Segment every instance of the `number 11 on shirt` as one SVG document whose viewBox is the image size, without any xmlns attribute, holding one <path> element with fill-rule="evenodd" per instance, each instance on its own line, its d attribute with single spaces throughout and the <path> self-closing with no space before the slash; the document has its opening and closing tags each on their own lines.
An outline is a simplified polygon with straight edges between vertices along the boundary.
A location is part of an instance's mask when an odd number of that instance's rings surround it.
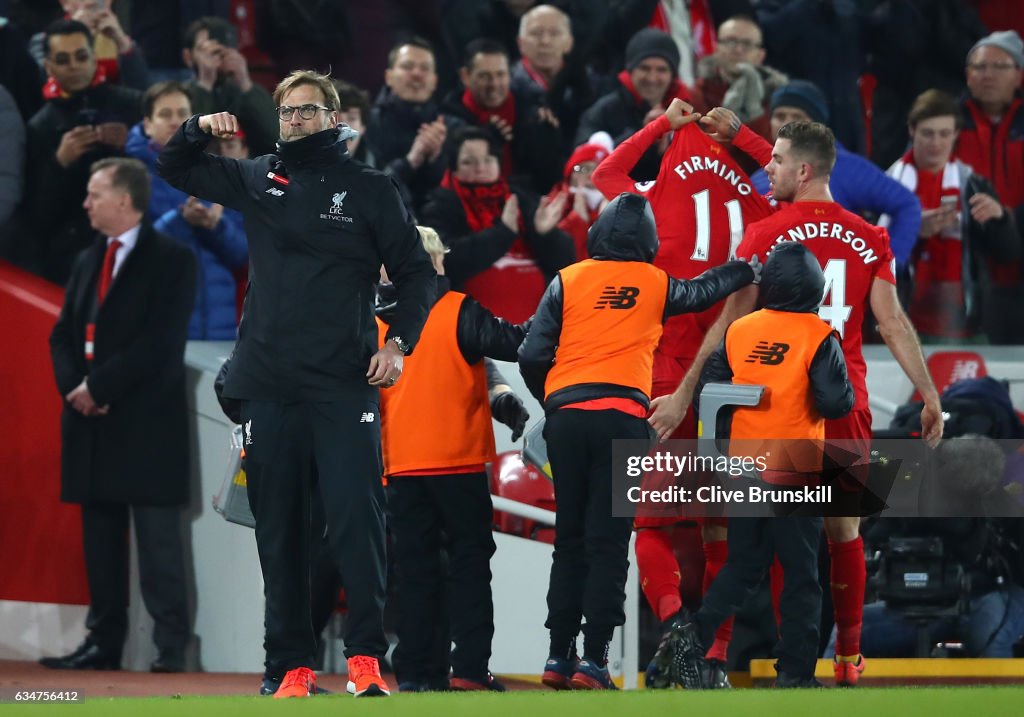
<svg viewBox="0 0 1024 717">
<path fill-rule="evenodd" d="M 695 245 L 691 260 L 698 261 L 708 261 L 711 233 L 710 191 L 705 189 L 692 194 L 696 223 L 696 232 Z M 738 199 L 732 199 L 723 203 L 728 215 L 730 238 L 730 244 L 728 260 L 735 259 L 736 251 L 743 236 L 743 221 L 742 210 Z"/>
</svg>

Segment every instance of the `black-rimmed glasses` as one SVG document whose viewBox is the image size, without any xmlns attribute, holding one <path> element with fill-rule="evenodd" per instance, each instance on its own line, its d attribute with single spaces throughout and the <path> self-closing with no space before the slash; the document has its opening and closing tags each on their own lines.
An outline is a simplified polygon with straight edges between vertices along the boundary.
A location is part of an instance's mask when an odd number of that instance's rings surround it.
<svg viewBox="0 0 1024 717">
<path fill-rule="evenodd" d="M 321 110 L 331 112 L 331 108 L 313 104 L 304 104 L 300 106 L 295 107 L 284 105 L 277 108 L 277 113 L 280 119 L 284 121 L 291 120 L 294 112 L 298 111 L 299 117 L 304 120 L 312 120 L 316 115 L 317 111 Z"/>
</svg>

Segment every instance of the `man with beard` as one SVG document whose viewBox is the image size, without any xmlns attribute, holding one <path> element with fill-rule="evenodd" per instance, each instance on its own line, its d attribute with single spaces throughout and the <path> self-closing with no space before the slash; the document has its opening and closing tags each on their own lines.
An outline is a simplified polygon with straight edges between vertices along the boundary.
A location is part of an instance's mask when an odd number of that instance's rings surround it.
<svg viewBox="0 0 1024 717">
<path fill-rule="evenodd" d="M 392 388 L 402 374 L 403 357 L 417 341 L 434 296 L 435 273 L 393 179 L 351 160 L 345 143 L 352 131 L 337 126 L 339 97 L 329 77 L 310 71 L 293 71 L 273 93 L 281 129 L 277 153 L 243 161 L 204 153 L 210 139 L 231 136 L 239 130 L 237 118 L 226 112 L 191 117 L 168 142 L 158 161 L 158 174 L 189 194 L 241 211 L 250 247 L 250 289 L 234 358 L 222 393 L 241 402 L 250 502 L 265 585 L 266 679 L 281 682 L 274 697 L 306 697 L 318 691 L 313 671 L 316 641 L 310 621 L 310 494 L 318 489 L 326 517 L 329 542 L 343 579 L 350 611 L 345 638 L 350 692 L 358 696 L 388 695 L 377 661 L 388 648 L 381 621 L 385 594 L 384 501 L 380 452 L 379 388 Z M 378 350 L 373 291 L 382 262 L 397 290 L 397 305 L 383 348 Z"/>
</svg>

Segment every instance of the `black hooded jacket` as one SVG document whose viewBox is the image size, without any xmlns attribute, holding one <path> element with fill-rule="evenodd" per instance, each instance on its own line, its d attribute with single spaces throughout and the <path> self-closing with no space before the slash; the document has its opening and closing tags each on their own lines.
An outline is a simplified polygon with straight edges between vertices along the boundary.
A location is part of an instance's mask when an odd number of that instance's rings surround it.
<svg viewBox="0 0 1024 717">
<path fill-rule="evenodd" d="M 639 195 L 623 193 L 609 204 L 590 229 L 588 236 L 588 251 L 593 261 L 619 261 L 651 263 L 659 247 L 653 213 L 647 200 Z M 555 360 L 563 323 L 563 301 L 561 276 L 557 276 L 549 285 L 540 302 L 528 335 L 519 350 L 520 370 L 531 393 L 543 403 L 546 377 Z M 755 273 L 745 261 L 733 261 L 706 271 L 695 279 L 687 281 L 669 277 L 663 320 L 676 314 L 704 311 L 731 293 L 751 283 Z M 649 397 L 633 388 L 614 384 L 592 383 L 568 386 L 553 393 L 545 404 L 546 413 L 565 405 L 604 397 L 623 397 L 633 399 L 645 406 L 649 405 Z"/>
<path fill-rule="evenodd" d="M 436 274 L 410 215 L 392 178 L 351 160 L 346 146 L 346 131 L 331 129 L 278 145 L 278 153 L 240 161 L 203 152 L 211 137 L 201 130 L 194 116 L 177 131 L 158 158 L 157 171 L 166 181 L 188 193 L 236 209 L 243 214 L 250 253 L 250 281 L 234 359 L 224 387 L 225 397 L 269 401 L 337 401 L 377 392 L 367 384 L 366 370 L 379 342 L 374 317 L 375 288 L 382 263 L 398 289 L 399 301 L 389 333 L 415 346 L 434 297 Z"/>
<path fill-rule="evenodd" d="M 773 249 L 764 267 L 758 302 L 764 308 L 782 312 L 801 313 L 816 313 L 823 297 L 825 279 L 817 259 L 805 246 L 796 242 L 783 242 Z M 845 360 L 839 338 L 833 331 L 821 342 L 810 365 L 809 375 L 815 408 L 824 419 L 842 418 L 853 409 L 855 395 L 848 378 Z M 729 364 L 724 340 L 709 357 L 703 368 L 696 394 L 698 398 L 705 384 L 715 382 L 731 382 L 734 372 Z"/>
</svg>

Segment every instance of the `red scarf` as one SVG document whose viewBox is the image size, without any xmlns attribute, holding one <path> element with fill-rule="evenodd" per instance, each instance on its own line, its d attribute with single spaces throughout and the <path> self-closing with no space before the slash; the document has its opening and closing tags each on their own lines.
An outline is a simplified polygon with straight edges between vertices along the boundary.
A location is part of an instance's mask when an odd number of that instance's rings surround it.
<svg viewBox="0 0 1024 717">
<path fill-rule="evenodd" d="M 471 184 L 460 182 L 449 169 L 442 178 L 441 186 L 455 192 L 463 207 L 468 225 L 471 231 L 475 233 L 491 227 L 500 218 L 505 202 L 511 193 L 507 181 L 501 177 L 496 182 L 488 184 Z"/>
<path fill-rule="evenodd" d="M 691 103 L 690 95 L 686 86 L 676 77 L 673 78 L 662 99 L 662 106 L 666 108 L 673 98 L 678 98 L 688 103 Z M 637 93 L 629 71 L 623 70 L 618 74 L 617 78 L 624 88 L 628 90 L 638 106 L 647 104 L 647 101 Z"/>
<path fill-rule="evenodd" d="M 529 77 L 546 92 L 549 89 L 547 80 L 537 71 L 533 68 L 531 64 L 524 55 L 520 60 L 524 69 Z"/>
<path fill-rule="evenodd" d="M 952 228 L 928 237 L 921 238 L 916 245 L 911 259 L 914 269 L 914 285 L 908 308 L 908 314 L 919 332 L 926 335 L 951 339 L 961 339 L 969 335 L 965 311 L 963 277 L 963 246 L 959 220 Z M 924 210 L 935 209 L 944 205 L 944 199 L 960 212 L 960 175 L 956 164 L 949 163 L 937 172 L 929 172 L 916 166 L 911 149 L 889 171 L 889 175 L 916 194 Z"/>
<path fill-rule="evenodd" d="M 689 3 L 690 17 L 690 29 L 693 40 L 693 49 L 697 59 L 713 54 L 716 45 L 715 26 L 707 0 L 693 0 Z M 671 35 L 668 17 L 663 8 L 661 2 L 659 2 L 651 19 L 649 26 L 663 31 Z"/>
<path fill-rule="evenodd" d="M 487 108 L 478 104 L 470 91 L 466 88 L 462 97 L 462 104 L 472 115 L 476 120 L 478 124 L 484 127 L 491 127 L 491 120 L 493 116 L 502 120 L 511 128 L 515 129 L 516 112 L 514 95 L 510 92 L 503 103 L 495 109 Z M 502 147 L 501 168 L 502 177 L 507 179 L 513 171 L 511 150 L 510 143 L 505 142 Z"/>
<path fill-rule="evenodd" d="M 53 76 L 49 76 L 42 89 L 43 98 L 47 101 L 57 99 L 68 99 L 72 95 L 65 91 Z M 107 77 L 104 69 L 102 65 L 98 63 L 96 70 L 88 89 L 94 88 L 106 82 Z"/>
<path fill-rule="evenodd" d="M 484 271 L 469 278 L 463 287 L 466 292 L 497 316 L 519 324 L 532 315 L 545 288 L 545 281 L 522 237 L 524 233 L 524 225 L 520 214 L 518 235 L 503 258 Z M 441 186 L 453 190 L 462 204 L 470 231 L 477 232 L 488 228 L 498 221 L 505 203 L 511 192 L 504 178 L 490 184 L 468 184 L 458 181 L 449 170 L 442 179 Z"/>
</svg>

